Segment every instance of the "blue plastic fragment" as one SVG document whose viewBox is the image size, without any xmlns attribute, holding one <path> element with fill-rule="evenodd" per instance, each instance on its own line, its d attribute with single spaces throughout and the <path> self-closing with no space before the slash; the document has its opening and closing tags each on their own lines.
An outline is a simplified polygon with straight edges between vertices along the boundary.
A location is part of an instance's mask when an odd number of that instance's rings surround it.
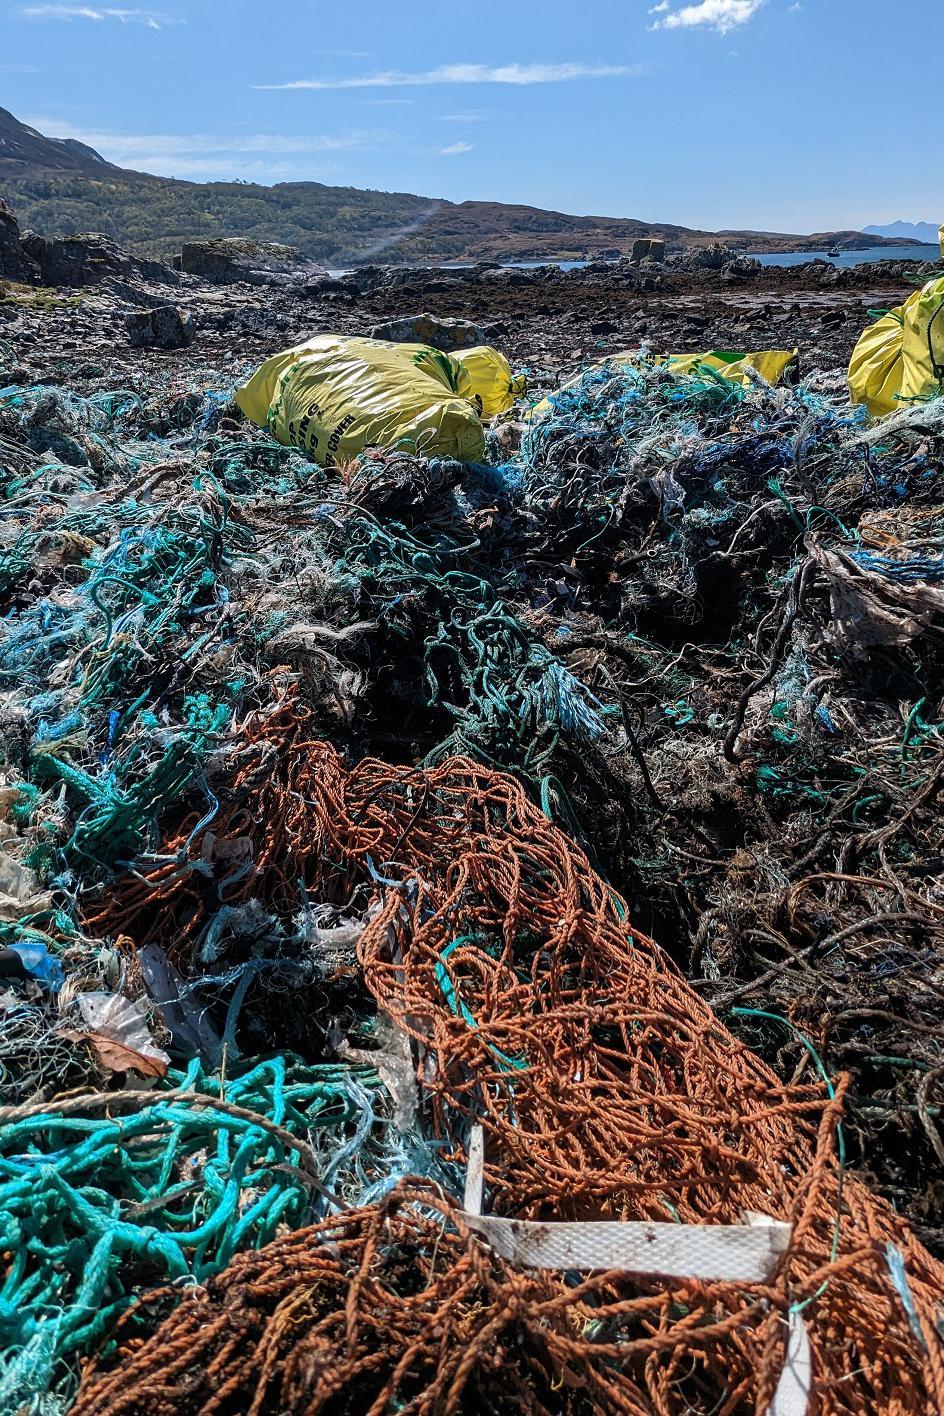
<svg viewBox="0 0 944 1416">
<path fill-rule="evenodd" d="M 57 992 L 63 987 L 65 980 L 64 971 L 60 960 L 50 953 L 44 944 L 34 941 L 11 942 L 6 946 L 19 955 L 24 967 L 30 976 L 51 992 Z"/>
</svg>

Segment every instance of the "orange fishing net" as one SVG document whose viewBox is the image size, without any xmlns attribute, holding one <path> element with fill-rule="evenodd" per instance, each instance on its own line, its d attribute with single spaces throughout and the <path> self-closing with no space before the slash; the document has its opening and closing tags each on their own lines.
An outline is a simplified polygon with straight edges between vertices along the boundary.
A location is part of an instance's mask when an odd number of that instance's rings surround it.
<svg viewBox="0 0 944 1416">
<path fill-rule="evenodd" d="M 244 1411 L 219 1386 L 234 1361 L 245 1391 L 282 1393 L 258 1411 L 382 1410 L 529 1409 L 728 1413 L 766 1410 L 783 1367 L 788 1311 L 802 1304 L 815 1368 L 815 1413 L 920 1413 L 944 1410 L 944 1367 L 937 1325 L 944 1273 L 886 1205 L 840 1171 L 835 1144 L 842 1089 L 786 1086 L 705 1007 L 654 943 L 629 925 L 622 902 L 512 779 L 458 758 L 427 771 L 366 760 L 349 770 L 332 746 L 306 738 L 304 719 L 291 703 L 246 725 L 247 742 L 221 795 L 215 835 L 252 838 L 257 869 L 227 889 L 226 902 L 253 896 L 287 917 L 297 907 L 298 885 L 340 904 L 369 885 L 375 902 L 358 948 L 364 978 L 378 1005 L 413 1039 L 428 1124 L 459 1162 L 474 1119 L 485 1126 L 489 1207 L 498 1213 L 539 1218 L 739 1223 L 748 1210 L 792 1221 L 792 1243 L 772 1282 L 764 1288 L 610 1276 L 571 1288 L 562 1276 L 517 1274 L 437 1219 L 438 1253 L 427 1221 L 401 1203 L 396 1221 L 374 1207 L 331 1222 L 357 1257 L 332 1271 L 341 1240 L 318 1248 L 325 1226 L 236 1261 L 202 1299 L 184 1304 L 142 1352 L 126 1351 L 117 1377 L 104 1377 L 83 1396 L 82 1412 Z M 95 921 L 96 929 L 184 938 L 198 927 L 204 880 L 168 862 L 147 883 L 130 880 Z M 490 1342 L 501 1332 L 511 1344 L 500 1383 L 483 1405 L 471 1373 L 488 1370 Z M 160 1350 L 177 1353 L 173 1405 L 141 1405 L 157 1380 Z M 535 1369 L 555 1388 L 573 1368 L 584 1385 L 515 1406 L 514 1390 L 532 1390 Z M 380 1272 L 393 1245 L 410 1274 L 388 1290 Z M 464 1333 L 477 1344 L 465 1364 L 449 1348 Z M 253 1337 L 244 1341 L 234 1316 L 243 1302 Z M 356 1400 L 345 1381 L 357 1370 L 368 1383 Z M 189 833 L 186 822 L 167 852 L 181 851 Z M 219 1381 L 205 1386 L 211 1353 Z"/>
<path fill-rule="evenodd" d="M 150 1340 L 128 1351 L 115 1371 L 88 1375 L 74 1416 L 176 1416 L 192 1412 L 230 1414 L 330 1412 L 370 1413 L 434 1411 L 505 1412 L 704 1411 L 736 1365 L 744 1375 L 725 1411 L 743 1410 L 752 1354 L 736 1333 L 777 1299 L 758 1288 L 733 1318 L 724 1314 L 728 1292 L 719 1287 L 660 1294 L 652 1282 L 634 1299 L 617 1290 L 610 1275 L 595 1275 L 570 1288 L 552 1273 L 516 1271 L 472 1238 L 454 1207 L 428 1188 L 406 1181 L 384 1204 L 353 1211 L 236 1258 L 224 1273 L 189 1295 Z M 685 1340 L 671 1305 L 685 1296 L 695 1304 Z M 148 1296 L 150 1308 L 181 1295 L 166 1288 Z M 703 1321 L 706 1304 L 717 1313 Z"/>
</svg>

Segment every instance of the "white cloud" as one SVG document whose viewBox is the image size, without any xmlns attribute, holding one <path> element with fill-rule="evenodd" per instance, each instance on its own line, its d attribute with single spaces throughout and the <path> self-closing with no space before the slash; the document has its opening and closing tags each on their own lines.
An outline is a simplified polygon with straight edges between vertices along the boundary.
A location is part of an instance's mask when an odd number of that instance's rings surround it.
<svg viewBox="0 0 944 1416">
<path fill-rule="evenodd" d="M 464 141 L 459 141 L 439 149 L 439 156 L 455 156 L 469 152 L 473 150 L 475 145 L 472 143 Z"/>
<path fill-rule="evenodd" d="M 319 155 L 379 147 L 391 141 L 391 134 L 358 129 L 334 134 L 285 135 L 262 133 L 236 134 L 140 134 L 90 130 L 62 124 L 61 120 L 40 115 L 26 120 L 32 128 L 61 137 L 76 139 L 96 149 L 110 162 L 162 176 L 211 176 L 260 174 L 265 182 L 284 176 L 307 177 L 315 175 L 311 165 L 297 160 Z M 297 161 L 286 163 L 283 159 L 295 157 Z"/>
<path fill-rule="evenodd" d="M 640 66 L 576 63 L 572 62 L 523 64 L 514 62 L 499 66 L 465 63 L 443 65 L 427 71 L 412 73 L 391 70 L 371 75 L 332 79 L 305 79 L 273 84 L 252 85 L 257 90 L 321 90 L 443 85 L 500 84 L 523 86 L 586 79 L 626 77 L 638 77 L 642 72 Z M 728 3 L 757 4 L 763 0 L 727 0 Z M 705 3 L 724 3 L 724 0 L 705 0 Z"/>
<path fill-rule="evenodd" d="M 238 179 L 269 185 L 276 181 L 321 180 L 327 173 L 340 170 L 335 165 L 327 166 L 322 163 L 306 167 L 302 175 L 292 163 L 264 160 L 250 160 L 237 156 L 175 156 L 170 158 L 159 152 L 152 155 L 143 153 L 133 165 L 138 169 L 157 176 L 176 179 L 212 182 Z"/>
<path fill-rule="evenodd" d="M 125 24 L 139 24 L 153 30 L 158 30 L 170 25 L 186 22 L 158 11 L 138 8 L 104 7 L 77 5 L 42 4 L 22 7 L 18 13 L 26 19 L 51 19 L 68 21 L 82 19 L 96 22 L 115 21 Z"/>
<path fill-rule="evenodd" d="M 467 112 L 463 113 L 440 114 L 439 121 L 447 122 L 470 123 L 480 122 L 483 118 L 483 114 L 479 112 Z"/>
<path fill-rule="evenodd" d="M 723 35 L 747 23 L 761 8 L 766 0 L 699 0 L 674 11 L 670 7 L 669 0 L 662 1 L 650 9 L 650 14 L 662 16 L 651 28 L 656 29 L 671 29 L 708 27 Z"/>
</svg>

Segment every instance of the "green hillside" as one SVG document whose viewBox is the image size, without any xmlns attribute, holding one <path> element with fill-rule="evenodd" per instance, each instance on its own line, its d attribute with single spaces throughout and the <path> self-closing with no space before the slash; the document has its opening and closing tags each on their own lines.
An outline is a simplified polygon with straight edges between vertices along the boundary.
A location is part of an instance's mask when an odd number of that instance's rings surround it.
<svg viewBox="0 0 944 1416">
<path fill-rule="evenodd" d="M 719 234 L 632 219 L 573 215 L 521 205 L 468 201 L 458 204 L 422 196 L 300 182 L 264 186 L 240 181 L 199 183 L 159 177 L 115 167 L 83 143 L 48 138 L 0 107 L 0 194 L 14 210 L 21 226 L 51 236 L 101 230 L 131 251 L 168 258 L 178 252 L 183 242 L 202 238 L 241 237 L 296 246 L 308 258 L 331 265 L 372 259 L 414 261 L 547 259 L 590 256 L 627 249 L 635 237 L 663 236 L 671 249 L 717 241 Z M 827 251 L 832 243 L 867 246 L 881 239 L 855 232 L 823 233 L 813 237 L 731 231 L 719 233 L 726 245 L 758 251 L 796 248 L 798 244 Z"/>
<path fill-rule="evenodd" d="M 178 252 L 184 240 L 225 236 L 240 236 L 295 245 L 314 260 L 331 261 L 396 237 L 398 233 L 427 218 L 437 204 L 416 196 L 327 187 L 316 183 L 295 183 L 266 187 L 238 182 L 198 184 L 125 175 L 100 168 L 96 173 L 27 171 L 21 174 L 0 173 L 0 192 L 16 213 L 23 229 L 31 228 L 49 235 L 67 235 L 93 230 L 105 232 L 126 247 L 166 257 Z"/>
</svg>

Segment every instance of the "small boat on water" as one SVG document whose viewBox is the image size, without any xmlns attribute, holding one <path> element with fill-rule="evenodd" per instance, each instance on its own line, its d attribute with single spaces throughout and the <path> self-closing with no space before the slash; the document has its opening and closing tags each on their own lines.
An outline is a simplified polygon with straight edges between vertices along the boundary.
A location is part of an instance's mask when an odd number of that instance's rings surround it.
<svg viewBox="0 0 944 1416">
<path fill-rule="evenodd" d="M 837 257 L 841 254 L 838 248 L 836 249 L 832 249 L 827 252 L 828 257 Z"/>
</svg>

